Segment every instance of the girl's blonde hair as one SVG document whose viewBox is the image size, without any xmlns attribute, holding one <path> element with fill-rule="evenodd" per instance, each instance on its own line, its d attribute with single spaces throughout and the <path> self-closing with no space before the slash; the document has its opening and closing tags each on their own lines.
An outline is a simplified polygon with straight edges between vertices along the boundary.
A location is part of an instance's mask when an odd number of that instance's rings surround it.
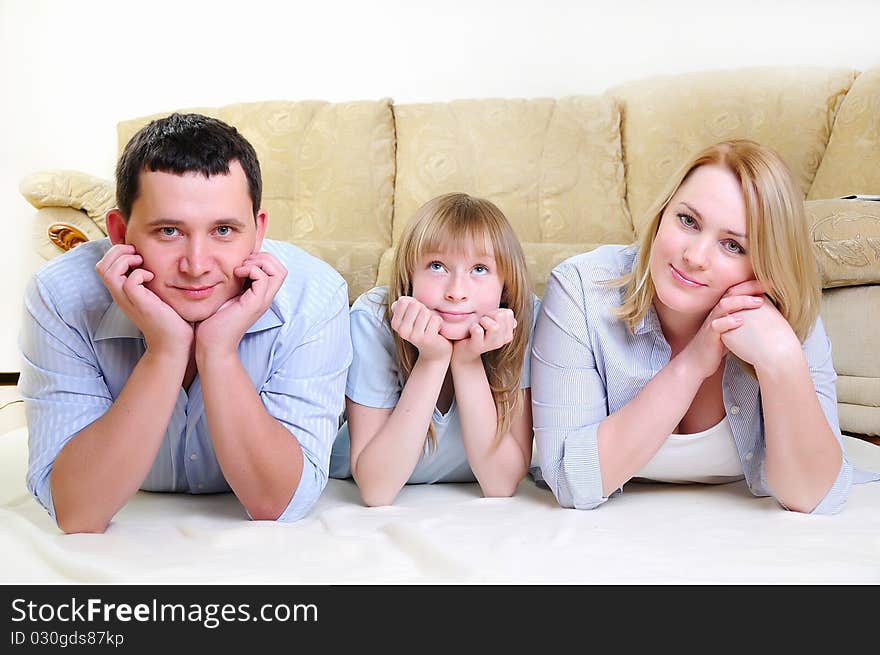
<svg viewBox="0 0 880 655">
<path fill-rule="evenodd" d="M 624 288 L 624 302 L 615 312 L 632 331 L 648 311 L 654 299 L 655 291 L 649 268 L 653 244 L 664 212 L 675 193 L 694 170 L 703 165 L 718 165 L 728 170 L 739 180 L 745 202 L 750 259 L 756 279 L 764 283 L 767 294 L 802 342 L 810 332 L 818 314 L 821 293 L 818 272 L 805 218 L 804 197 L 785 162 L 774 150 L 749 140 L 731 140 L 716 144 L 698 153 L 680 169 L 658 201 L 647 213 L 649 220 L 638 242 L 638 254 L 631 272 L 608 283 Z"/>
<path fill-rule="evenodd" d="M 483 354 L 482 358 L 497 413 L 496 445 L 510 428 L 514 418 L 523 410 L 520 391 L 521 373 L 533 319 L 533 300 L 522 247 L 512 227 L 502 212 L 490 201 L 460 193 L 451 193 L 431 199 L 421 207 L 407 225 L 394 255 L 385 318 L 390 324 L 391 304 L 401 296 L 413 296 L 412 278 L 417 265 L 427 253 L 446 252 L 467 252 L 490 253 L 494 256 L 503 285 L 500 306 L 512 310 L 517 322 L 511 342 L 500 348 Z M 408 379 L 418 357 L 418 349 L 392 330 L 397 360 L 404 380 Z M 437 446 L 432 424 L 428 430 L 431 450 Z"/>
</svg>

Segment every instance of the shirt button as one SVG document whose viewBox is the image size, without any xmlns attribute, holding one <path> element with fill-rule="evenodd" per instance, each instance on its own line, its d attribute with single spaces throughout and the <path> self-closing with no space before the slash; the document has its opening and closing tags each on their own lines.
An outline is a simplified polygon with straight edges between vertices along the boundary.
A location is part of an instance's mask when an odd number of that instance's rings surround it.
<svg viewBox="0 0 880 655">
<path fill-rule="evenodd" d="M 192 453 L 190 456 L 190 460 L 194 461 L 198 459 L 198 455 L 196 453 Z"/>
<path fill-rule="evenodd" d="M 746 460 L 749 461 L 753 458 L 753 452 L 751 451 L 747 453 L 745 457 Z"/>
<path fill-rule="evenodd" d="M 736 415 L 740 412 L 740 408 L 736 405 L 732 405 L 730 408 L 730 412 L 732 415 Z"/>
</svg>

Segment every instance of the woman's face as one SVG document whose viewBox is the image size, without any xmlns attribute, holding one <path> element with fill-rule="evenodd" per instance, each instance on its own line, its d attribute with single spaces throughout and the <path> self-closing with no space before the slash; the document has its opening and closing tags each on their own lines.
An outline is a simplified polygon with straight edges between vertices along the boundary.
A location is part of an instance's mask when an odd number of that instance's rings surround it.
<svg viewBox="0 0 880 655">
<path fill-rule="evenodd" d="M 674 317 L 702 321 L 729 288 L 754 277 L 749 251 L 745 202 L 739 181 L 727 168 L 712 164 L 694 169 L 671 199 L 663 213 L 650 258 L 650 272 L 656 291 L 654 304 L 662 323 Z"/>
</svg>

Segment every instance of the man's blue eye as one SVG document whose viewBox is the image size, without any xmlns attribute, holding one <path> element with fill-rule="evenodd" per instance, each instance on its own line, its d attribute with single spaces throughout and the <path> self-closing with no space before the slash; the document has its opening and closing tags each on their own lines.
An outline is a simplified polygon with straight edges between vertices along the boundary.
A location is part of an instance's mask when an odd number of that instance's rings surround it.
<svg viewBox="0 0 880 655">
<path fill-rule="evenodd" d="M 226 236 L 230 234 L 231 230 L 232 229 L 228 226 L 219 226 L 217 229 L 217 233 L 221 236 Z"/>
<path fill-rule="evenodd" d="M 165 236 L 174 236 L 176 233 L 176 228 L 172 227 L 164 227 L 160 228 L 161 233 Z"/>
</svg>

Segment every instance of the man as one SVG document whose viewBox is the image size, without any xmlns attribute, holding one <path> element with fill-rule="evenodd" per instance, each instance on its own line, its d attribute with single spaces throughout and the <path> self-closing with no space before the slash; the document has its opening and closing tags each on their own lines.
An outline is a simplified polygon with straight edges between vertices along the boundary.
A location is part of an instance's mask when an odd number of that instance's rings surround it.
<svg viewBox="0 0 880 655">
<path fill-rule="evenodd" d="M 103 532 L 115 514 L 137 490 L 207 493 L 233 490 L 252 519 L 295 520 L 306 514 L 326 485 L 330 453 L 343 403 L 346 372 L 351 359 L 346 282 L 333 268 L 290 244 L 264 239 L 268 216 L 260 207 L 262 186 L 258 159 L 250 143 L 226 123 L 196 114 L 174 114 L 146 125 L 126 146 L 117 165 L 117 206 L 106 215 L 109 239 L 85 243 L 39 270 L 26 291 L 24 324 L 20 342 L 23 358 L 19 387 L 25 402 L 29 434 L 28 487 L 65 532 Z"/>
</svg>

